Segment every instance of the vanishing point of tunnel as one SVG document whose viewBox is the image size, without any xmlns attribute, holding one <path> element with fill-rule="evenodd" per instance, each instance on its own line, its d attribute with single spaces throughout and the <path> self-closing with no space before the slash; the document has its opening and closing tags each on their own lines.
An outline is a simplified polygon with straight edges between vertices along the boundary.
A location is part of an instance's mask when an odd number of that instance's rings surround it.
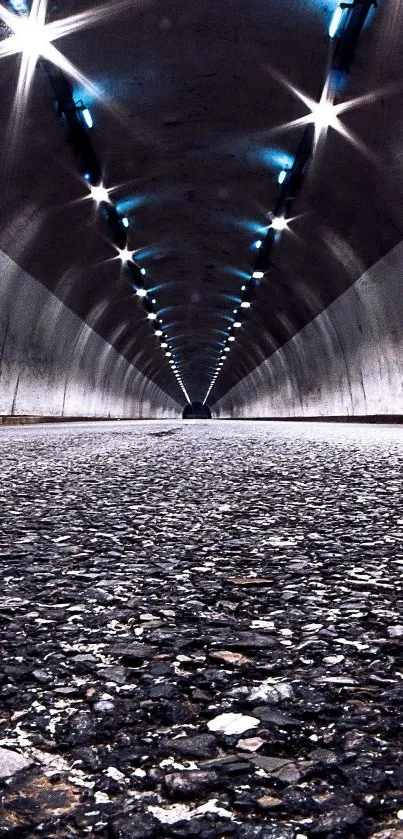
<svg viewBox="0 0 403 839">
<path fill-rule="evenodd" d="M 403 501 L 403 100 L 402 71 L 403 0 L 53 0 L 0 0 L 0 839 L 403 839 Z"/>
</svg>

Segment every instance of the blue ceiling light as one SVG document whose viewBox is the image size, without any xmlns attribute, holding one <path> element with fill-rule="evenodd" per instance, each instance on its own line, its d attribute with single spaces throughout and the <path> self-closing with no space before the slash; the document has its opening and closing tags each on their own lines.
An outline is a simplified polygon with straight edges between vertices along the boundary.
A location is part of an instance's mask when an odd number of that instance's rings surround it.
<svg viewBox="0 0 403 839">
<path fill-rule="evenodd" d="M 257 249 L 260 249 L 262 245 L 262 240 L 258 240 L 254 243 L 254 247 Z"/>
<path fill-rule="evenodd" d="M 340 25 L 343 19 L 344 14 L 344 10 L 339 6 L 334 12 L 332 18 L 329 28 L 329 35 L 331 39 L 337 36 L 339 31 Z"/>
<path fill-rule="evenodd" d="M 293 159 L 290 154 L 280 148 L 259 146 L 261 147 L 256 148 L 248 155 L 255 164 L 263 164 L 265 167 L 270 168 L 275 171 L 279 169 L 286 169 L 291 167 L 293 163 Z"/>
<path fill-rule="evenodd" d="M 27 2 L 24 1 L 26 0 L 10 0 L 10 4 L 14 11 L 18 14 L 28 14 L 29 10 Z"/>
<path fill-rule="evenodd" d="M 82 112 L 83 118 L 87 126 L 90 130 L 93 126 L 93 119 L 91 114 L 88 108 L 84 108 Z"/>
<path fill-rule="evenodd" d="M 367 24 L 373 13 L 373 8 L 377 7 L 378 0 L 352 0 L 352 3 L 342 2 L 339 7 L 340 13 L 337 9 L 332 19 L 329 30 L 330 36 L 335 38 L 335 45 L 331 61 L 331 69 L 334 70 L 348 73 L 355 56 L 358 41 L 362 30 Z"/>
</svg>

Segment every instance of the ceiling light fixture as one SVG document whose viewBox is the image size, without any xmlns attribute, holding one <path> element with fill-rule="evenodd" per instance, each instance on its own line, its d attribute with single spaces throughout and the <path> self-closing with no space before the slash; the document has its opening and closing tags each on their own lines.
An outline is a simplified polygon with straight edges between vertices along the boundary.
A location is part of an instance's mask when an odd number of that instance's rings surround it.
<svg viewBox="0 0 403 839">
<path fill-rule="evenodd" d="M 109 190 L 104 187 L 102 183 L 97 186 L 90 186 L 90 195 L 97 204 L 104 203 L 110 203 Z"/>
<path fill-rule="evenodd" d="M 84 108 L 82 111 L 82 115 L 87 127 L 91 129 L 93 126 L 93 121 L 92 116 L 88 108 Z"/>
<path fill-rule="evenodd" d="M 342 21 L 344 14 L 344 10 L 339 6 L 334 12 L 332 18 L 329 28 L 329 35 L 332 40 L 338 34 L 340 25 Z"/>
<path fill-rule="evenodd" d="M 126 247 L 122 249 L 118 249 L 118 256 L 121 260 L 123 264 L 124 264 L 132 260 L 133 256 L 133 251 L 130 250 Z M 141 296 L 143 295 L 138 295 Z"/>
<path fill-rule="evenodd" d="M 277 217 L 275 216 L 272 220 L 270 226 L 272 228 L 277 231 L 281 231 L 285 230 L 288 226 L 288 220 L 281 216 Z"/>
</svg>

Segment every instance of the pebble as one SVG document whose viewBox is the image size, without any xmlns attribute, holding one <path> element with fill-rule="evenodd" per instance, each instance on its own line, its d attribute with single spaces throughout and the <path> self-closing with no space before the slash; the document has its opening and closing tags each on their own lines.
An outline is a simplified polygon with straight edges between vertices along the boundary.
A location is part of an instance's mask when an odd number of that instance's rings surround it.
<svg viewBox="0 0 403 839">
<path fill-rule="evenodd" d="M 0 779 L 5 779 L 10 778 L 16 774 L 31 766 L 33 762 L 30 758 L 14 751 L 0 747 Z"/>
<path fill-rule="evenodd" d="M 212 731 L 216 732 L 220 732 L 229 736 L 231 735 L 240 734 L 260 724 L 258 719 L 254 717 L 237 713 L 230 712 L 219 715 L 207 723 L 208 728 Z"/>
<path fill-rule="evenodd" d="M 286 683 L 273 684 L 270 682 L 264 682 L 252 689 L 248 698 L 250 702 L 261 701 L 277 704 L 285 700 L 292 699 L 294 696 L 294 692 L 292 686 Z"/>
</svg>

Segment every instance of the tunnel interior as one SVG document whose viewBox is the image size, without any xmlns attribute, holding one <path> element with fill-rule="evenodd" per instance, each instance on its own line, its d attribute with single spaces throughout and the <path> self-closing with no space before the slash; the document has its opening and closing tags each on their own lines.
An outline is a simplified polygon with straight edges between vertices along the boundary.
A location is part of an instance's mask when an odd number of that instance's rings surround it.
<svg viewBox="0 0 403 839">
<path fill-rule="evenodd" d="M 0 499 L 0 838 L 12 839 L 403 839 L 402 497 L 403 421 L 403 167 L 402 0 L 0 0 Z"/>
<path fill-rule="evenodd" d="M 208 405 L 198 402 L 193 402 L 193 403 L 186 405 L 183 410 L 182 415 L 182 419 L 211 419 L 211 411 Z"/>
<path fill-rule="evenodd" d="M 154 6 L 96 2 L 91 12 L 78 0 L 59 6 L 23 0 L 6 0 L 1 6 L 1 124 L 3 200 L 0 234 L 0 416 L 181 417 L 183 403 L 208 402 L 215 417 L 395 416 L 402 413 L 402 265 L 403 205 L 396 197 L 403 186 L 399 144 L 403 98 L 400 61 L 401 4 L 355 0 L 350 3 L 289 0 L 281 4 L 264 0 L 236 8 L 227 0 L 218 6 L 197 0 L 190 13 L 182 0 L 170 11 L 162 0 Z"/>
</svg>

